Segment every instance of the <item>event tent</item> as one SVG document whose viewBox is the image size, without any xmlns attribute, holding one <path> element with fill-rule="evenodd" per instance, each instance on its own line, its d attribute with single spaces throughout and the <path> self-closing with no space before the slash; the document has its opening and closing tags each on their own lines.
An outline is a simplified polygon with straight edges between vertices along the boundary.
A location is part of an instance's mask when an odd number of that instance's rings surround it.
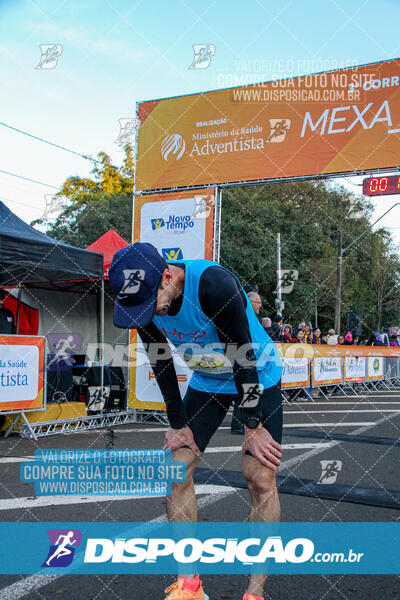
<svg viewBox="0 0 400 600">
<path fill-rule="evenodd" d="M 19 218 L 0 201 L 0 287 L 49 287 L 49 282 L 52 288 L 56 286 L 65 289 L 82 289 L 82 285 L 87 287 L 87 282 L 95 280 L 101 280 L 103 276 L 103 263 L 101 254 L 84 250 L 56 240 L 33 228 Z"/>
<path fill-rule="evenodd" d="M 114 230 L 110 229 L 85 249 L 95 252 L 103 253 L 104 271 L 104 275 L 105 279 L 108 279 L 108 271 L 115 253 L 119 250 L 129 245 L 129 243 L 125 240 Z"/>
</svg>

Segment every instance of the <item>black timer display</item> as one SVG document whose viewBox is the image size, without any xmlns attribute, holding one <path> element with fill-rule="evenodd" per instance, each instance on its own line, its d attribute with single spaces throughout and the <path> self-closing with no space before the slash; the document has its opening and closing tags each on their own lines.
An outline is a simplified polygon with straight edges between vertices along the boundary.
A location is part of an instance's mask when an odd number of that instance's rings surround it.
<svg viewBox="0 0 400 600">
<path fill-rule="evenodd" d="M 400 175 L 394 176 L 387 176 L 367 178 L 363 180 L 363 195 L 372 196 L 390 195 L 395 194 L 400 194 Z"/>
</svg>

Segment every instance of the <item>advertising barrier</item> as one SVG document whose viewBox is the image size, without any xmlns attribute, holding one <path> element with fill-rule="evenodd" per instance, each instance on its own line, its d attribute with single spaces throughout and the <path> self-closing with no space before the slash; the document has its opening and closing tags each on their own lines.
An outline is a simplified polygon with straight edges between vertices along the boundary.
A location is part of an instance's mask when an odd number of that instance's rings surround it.
<svg viewBox="0 0 400 600">
<path fill-rule="evenodd" d="M 400 149 L 400 104 L 397 100 L 400 82 L 400 59 L 395 59 L 360 66 L 255 84 L 138 103 L 137 114 L 139 125 L 137 145 L 136 191 L 144 191 L 177 188 L 357 172 L 364 170 L 397 166 Z"/>
<path fill-rule="evenodd" d="M 360 382 L 366 380 L 366 357 L 345 357 L 344 362 L 344 382 Z"/>
<path fill-rule="evenodd" d="M 312 359 L 312 373 L 313 385 L 318 386 L 322 385 L 324 386 L 341 384 L 343 380 L 343 374 L 342 367 L 343 361 L 341 357 L 321 357 Z"/>
<path fill-rule="evenodd" d="M 384 361 L 383 357 L 376 356 L 374 357 L 368 357 L 368 380 L 372 381 L 377 380 L 382 380 L 384 375 Z"/>
<path fill-rule="evenodd" d="M 45 349 L 45 337 L 12 335 L 14 336 L 0 336 L 0 413 L 17 413 L 40 410 L 45 408 L 45 379 L 44 375 Z"/>
<path fill-rule="evenodd" d="M 282 389 L 304 387 L 308 387 L 310 384 L 310 377 L 309 360 L 306 356 L 305 358 L 283 358 L 282 363 Z"/>
<path fill-rule="evenodd" d="M 278 344 L 277 345 L 282 361 L 282 390 L 309 389 L 311 382 L 314 388 L 322 388 L 356 384 L 365 384 L 369 381 L 393 381 L 395 384 L 398 378 L 396 373 L 400 372 L 400 348 L 356 346 L 326 346 L 302 344 Z M 144 409 L 165 411 L 165 405 L 153 372 L 147 361 L 145 350 L 134 332 L 131 339 L 135 344 L 135 354 L 131 354 L 131 359 L 135 366 L 130 369 L 135 378 L 136 395 L 132 400 L 131 407 Z M 177 375 L 182 397 L 185 393 L 189 384 L 191 372 L 186 366 L 184 361 L 171 345 L 171 350 L 174 357 Z M 387 369 L 388 362 L 392 367 Z"/>
</svg>

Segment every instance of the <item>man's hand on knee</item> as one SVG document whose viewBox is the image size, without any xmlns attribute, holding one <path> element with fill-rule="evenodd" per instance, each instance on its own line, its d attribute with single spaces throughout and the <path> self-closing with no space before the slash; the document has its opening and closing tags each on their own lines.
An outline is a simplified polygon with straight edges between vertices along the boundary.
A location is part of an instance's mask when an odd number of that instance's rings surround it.
<svg viewBox="0 0 400 600">
<path fill-rule="evenodd" d="M 282 449 L 281 445 L 275 441 L 267 430 L 260 424 L 257 428 L 251 429 L 245 426 L 245 435 L 242 447 L 242 453 L 243 455 L 248 452 L 263 465 L 275 471 L 281 463 Z"/>
<path fill-rule="evenodd" d="M 189 447 L 197 457 L 202 455 L 194 439 L 193 434 L 190 428 L 187 426 L 181 429 L 168 429 L 165 435 L 164 449 L 170 449 L 172 452 L 182 447 Z"/>
</svg>

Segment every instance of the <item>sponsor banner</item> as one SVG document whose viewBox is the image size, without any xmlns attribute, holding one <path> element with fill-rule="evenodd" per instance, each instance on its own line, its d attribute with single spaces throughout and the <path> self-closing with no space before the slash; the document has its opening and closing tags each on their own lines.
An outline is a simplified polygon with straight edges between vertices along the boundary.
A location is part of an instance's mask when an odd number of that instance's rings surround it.
<svg viewBox="0 0 400 600">
<path fill-rule="evenodd" d="M 345 357 L 344 362 L 344 382 L 358 382 L 366 380 L 366 357 Z"/>
<path fill-rule="evenodd" d="M 349 356 L 360 357 L 358 356 L 371 357 L 377 356 L 386 357 L 396 357 L 400 358 L 400 347 L 357 346 L 333 345 L 295 344 L 277 344 L 281 356 L 286 357 L 293 357 L 300 358 L 306 356 L 310 358 L 317 357 L 344 357 Z"/>
<path fill-rule="evenodd" d="M 167 262 L 191 259 L 213 259 L 214 195 L 214 188 L 194 191 L 158 194 L 136 197 L 134 208 L 134 242 L 147 242 L 154 245 Z M 128 404 L 130 408 L 157 410 L 165 410 L 165 404 L 143 345 L 134 329 L 131 334 Z M 182 398 L 186 392 L 192 372 L 179 356 L 174 347 L 170 344 Z"/>
<path fill-rule="evenodd" d="M 368 380 L 379 380 L 383 379 L 384 373 L 384 357 L 368 357 Z"/>
<path fill-rule="evenodd" d="M 309 359 L 305 357 L 306 358 L 283 358 L 282 363 L 283 367 L 282 372 L 282 388 L 287 389 L 287 388 L 306 387 L 310 386 L 310 380 Z"/>
<path fill-rule="evenodd" d="M 136 166 L 136 189 L 144 191 L 182 187 L 351 172 L 397 166 L 400 149 L 400 104 L 398 100 L 400 85 L 400 58 L 361 66 L 251 85 L 139 103 L 137 109 L 139 124 Z"/>
<path fill-rule="evenodd" d="M 301 574 L 398 574 L 398 550 L 400 542 L 400 528 L 398 523 L 225 523 L 180 523 L 50 522 L 2 522 L 0 526 L 0 547 L 2 554 L 0 574 L 25 574 L 32 573 L 45 575 L 90 574 L 175 574 L 191 567 L 199 574 L 240 574 L 263 573 Z"/>
<path fill-rule="evenodd" d="M 147 242 L 153 244 L 167 261 L 187 259 L 213 259 L 214 188 L 198 191 L 159 194 L 135 197 L 134 216 L 134 242 Z"/>
<path fill-rule="evenodd" d="M 39 410 L 43 408 L 44 398 L 44 374 L 45 338 L 33 336 L 0 336 L 0 413 L 19 411 Z"/>
<path fill-rule="evenodd" d="M 342 383 L 342 357 L 322 357 L 313 359 L 313 386 L 334 384 L 338 384 Z"/>
</svg>

